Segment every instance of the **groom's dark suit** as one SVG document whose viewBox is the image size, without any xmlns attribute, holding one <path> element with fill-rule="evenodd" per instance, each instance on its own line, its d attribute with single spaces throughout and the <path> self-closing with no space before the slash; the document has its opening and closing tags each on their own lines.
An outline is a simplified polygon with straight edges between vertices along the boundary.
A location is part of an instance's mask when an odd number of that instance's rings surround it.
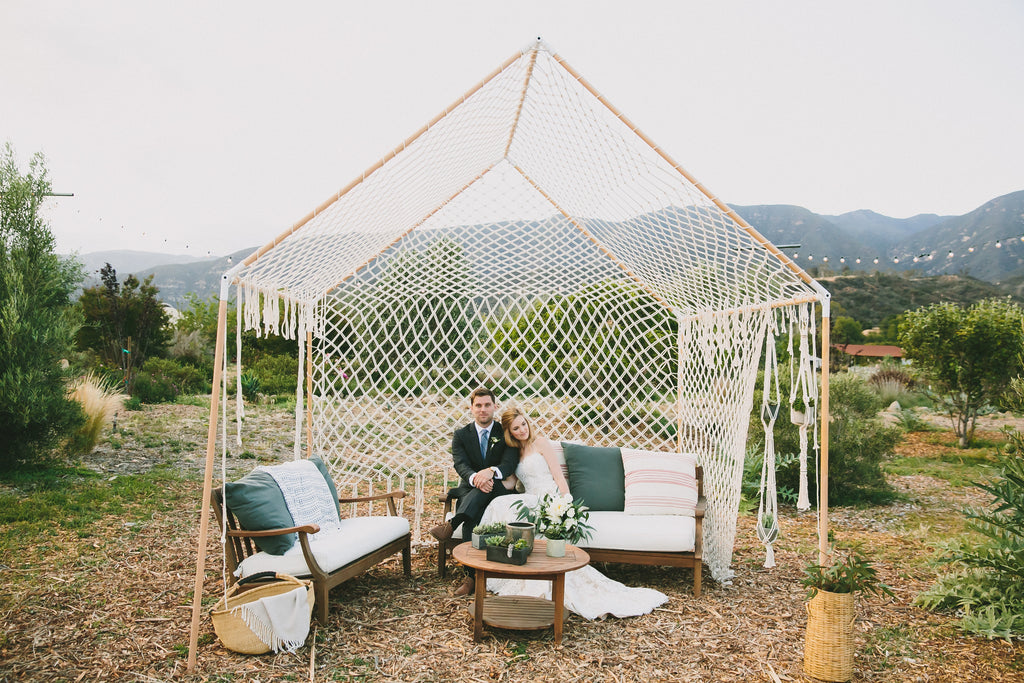
<svg viewBox="0 0 1024 683">
<path fill-rule="evenodd" d="M 463 538 L 468 538 L 473 526 L 478 525 L 487 506 L 494 497 L 510 492 L 495 478 L 491 492 L 485 493 L 471 484 L 470 479 L 477 472 L 486 468 L 497 467 L 501 472 L 503 479 L 511 476 L 517 467 L 519 456 L 519 450 L 506 445 L 501 425 L 496 419 L 491 425 L 486 453 L 482 453 L 475 422 L 455 431 L 452 446 L 452 451 L 455 468 L 461 478 L 461 484 L 456 488 L 459 501 L 455 515 L 464 515 L 469 518 L 468 528 L 463 528 Z"/>
</svg>

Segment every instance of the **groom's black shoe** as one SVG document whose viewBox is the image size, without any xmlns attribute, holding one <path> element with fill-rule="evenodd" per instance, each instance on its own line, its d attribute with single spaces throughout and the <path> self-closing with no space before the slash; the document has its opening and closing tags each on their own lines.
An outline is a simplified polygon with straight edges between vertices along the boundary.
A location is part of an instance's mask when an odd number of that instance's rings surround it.
<svg viewBox="0 0 1024 683">
<path fill-rule="evenodd" d="M 430 529 L 429 533 L 439 541 L 448 541 L 453 536 L 453 528 L 450 522 L 445 522 Z"/>
</svg>

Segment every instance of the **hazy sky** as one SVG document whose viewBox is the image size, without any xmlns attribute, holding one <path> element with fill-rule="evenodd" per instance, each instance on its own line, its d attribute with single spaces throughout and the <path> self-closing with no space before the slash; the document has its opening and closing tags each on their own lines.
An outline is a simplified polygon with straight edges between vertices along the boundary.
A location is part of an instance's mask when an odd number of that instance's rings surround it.
<svg viewBox="0 0 1024 683">
<path fill-rule="evenodd" d="M 268 242 L 381 158 L 501 63 L 539 36 L 643 131 L 720 198 L 732 204 L 796 204 L 827 215 L 865 208 L 899 218 L 921 213 L 963 214 L 995 197 L 1024 188 L 1024 1 L 765 2 L 620 1 L 282 2 L 224 0 L 193 2 L 2 0 L 0 9 L 0 143 L 11 141 L 24 164 L 36 150 L 46 154 L 55 192 L 74 192 L 74 198 L 51 198 L 48 214 L 61 251 L 82 252 L 124 248 L 200 256 L 224 254 Z"/>
</svg>

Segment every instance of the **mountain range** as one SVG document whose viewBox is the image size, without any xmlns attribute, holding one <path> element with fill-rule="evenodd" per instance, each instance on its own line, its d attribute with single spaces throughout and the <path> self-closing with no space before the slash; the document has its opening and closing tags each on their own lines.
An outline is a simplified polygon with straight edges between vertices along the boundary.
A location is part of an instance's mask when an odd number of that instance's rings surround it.
<svg viewBox="0 0 1024 683">
<path fill-rule="evenodd" d="M 812 274 L 826 276 L 851 271 L 911 271 L 922 276 L 955 274 L 966 275 L 995 284 L 1024 289 L 1024 190 L 998 197 L 961 216 L 922 214 L 904 219 L 891 218 L 865 209 L 837 215 L 822 215 L 794 205 L 733 206 L 737 213 L 774 244 L 787 246 L 783 251 Z M 219 292 L 220 278 L 233 264 L 254 252 L 258 244 L 224 257 L 209 259 L 144 252 L 108 251 L 77 255 L 89 275 L 85 287 L 98 283 L 98 270 L 109 261 L 122 279 L 131 272 L 141 279 L 151 274 L 164 302 L 178 307 L 185 303 L 185 294 L 194 293 L 202 299 Z"/>
</svg>

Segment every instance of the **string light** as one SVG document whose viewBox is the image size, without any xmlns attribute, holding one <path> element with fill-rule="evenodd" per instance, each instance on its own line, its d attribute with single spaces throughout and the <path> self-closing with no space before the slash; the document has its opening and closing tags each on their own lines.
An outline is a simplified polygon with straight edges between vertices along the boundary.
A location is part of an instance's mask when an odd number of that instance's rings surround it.
<svg viewBox="0 0 1024 683">
<path fill-rule="evenodd" d="M 959 255 L 964 258 L 969 254 L 978 253 L 989 247 L 994 247 L 1001 250 L 1004 244 L 1008 246 L 1016 242 L 1024 243 L 1024 235 L 1001 238 L 965 247 L 966 251 Z M 891 262 L 898 265 L 902 261 L 910 260 L 914 264 L 930 261 L 934 261 L 937 257 L 941 257 L 941 252 L 930 252 L 891 257 Z M 876 256 L 874 257 L 852 257 L 849 261 L 859 265 L 868 261 L 877 265 L 883 260 L 889 260 L 889 256 Z M 826 264 L 835 259 L 827 255 L 819 255 L 817 259 L 820 263 Z M 946 255 L 947 259 L 955 258 L 957 253 L 951 248 Z M 800 246 L 794 244 L 780 245 L 778 249 L 782 250 Z M 792 251 L 792 259 L 796 262 L 800 257 L 800 251 Z M 839 263 L 848 264 L 848 257 L 841 255 L 838 259 Z M 812 262 L 816 261 L 814 254 L 806 254 L 806 260 Z"/>
</svg>

